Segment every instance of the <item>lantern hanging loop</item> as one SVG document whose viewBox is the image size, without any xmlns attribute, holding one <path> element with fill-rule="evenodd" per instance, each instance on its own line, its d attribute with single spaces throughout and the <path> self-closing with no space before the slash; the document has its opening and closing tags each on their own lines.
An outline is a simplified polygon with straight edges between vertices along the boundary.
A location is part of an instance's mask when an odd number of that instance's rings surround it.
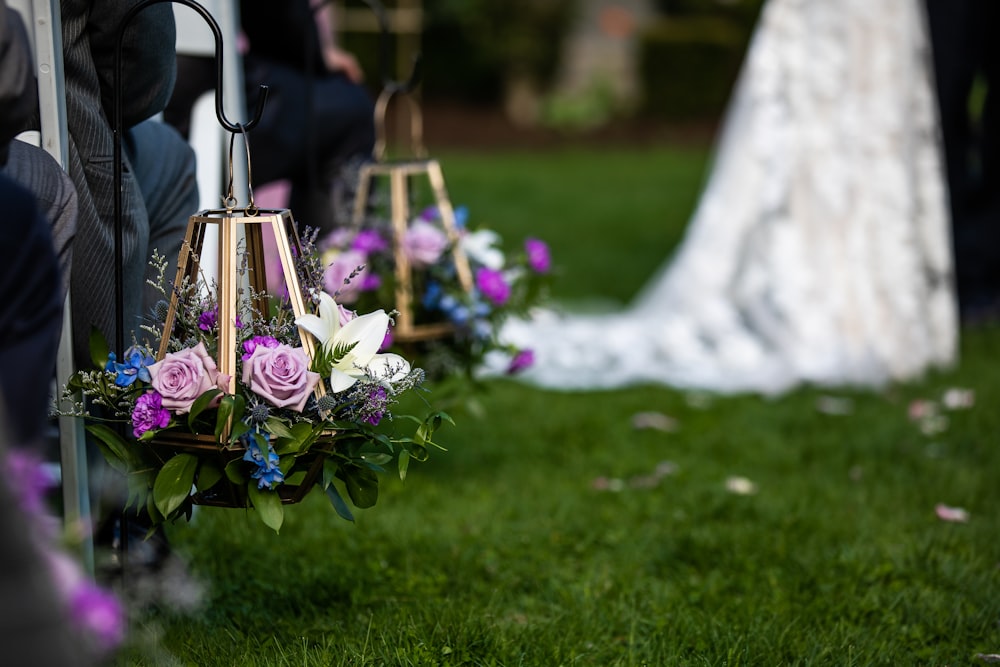
<svg viewBox="0 0 1000 667">
<path fill-rule="evenodd" d="M 245 214 L 250 217 L 256 216 L 260 210 L 255 204 L 253 189 L 252 169 L 249 142 L 247 131 L 247 126 L 239 123 L 240 132 L 242 136 L 246 154 L 248 199 L 248 203 L 244 210 Z M 226 209 L 231 210 L 236 207 L 237 200 L 234 194 L 234 148 L 236 133 L 232 133 L 230 137 L 228 158 L 229 176 L 227 191 L 224 201 Z"/>
</svg>

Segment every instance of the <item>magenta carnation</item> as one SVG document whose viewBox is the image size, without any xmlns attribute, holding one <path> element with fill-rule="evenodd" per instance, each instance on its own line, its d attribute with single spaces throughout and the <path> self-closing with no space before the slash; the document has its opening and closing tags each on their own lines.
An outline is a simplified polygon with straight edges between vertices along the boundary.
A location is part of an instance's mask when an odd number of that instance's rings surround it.
<svg viewBox="0 0 1000 667">
<path fill-rule="evenodd" d="M 138 396 L 132 414 L 133 436 L 139 438 L 146 432 L 152 429 L 161 429 L 167 426 L 171 417 L 169 411 L 162 406 L 162 396 L 153 390 Z"/>
<path fill-rule="evenodd" d="M 489 300 L 496 305 L 502 305 L 507 301 L 510 296 L 511 290 L 501 271 L 491 269 L 484 267 L 480 267 L 476 273 L 476 284 L 481 293 Z"/>
</svg>

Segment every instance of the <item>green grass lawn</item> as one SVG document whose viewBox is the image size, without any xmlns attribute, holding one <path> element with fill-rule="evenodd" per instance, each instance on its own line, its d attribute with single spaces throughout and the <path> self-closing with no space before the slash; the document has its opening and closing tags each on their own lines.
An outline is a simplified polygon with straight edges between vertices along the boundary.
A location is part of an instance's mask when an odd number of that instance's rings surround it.
<svg viewBox="0 0 1000 667">
<path fill-rule="evenodd" d="M 440 434 L 447 451 L 411 468 L 405 485 L 388 475 L 377 508 L 357 512 L 355 525 L 338 519 L 318 494 L 288 511 L 280 537 L 240 511 L 202 509 L 191 524 L 172 525 L 168 533 L 205 591 L 201 606 L 185 613 L 161 607 L 134 613 L 131 644 L 117 659 L 121 665 L 263 666 L 394 665 L 979 665 L 977 654 L 1000 653 L 999 412 L 1000 329 L 964 331 L 960 365 L 923 381 L 878 392 L 801 390 L 779 398 L 702 396 L 660 387 L 586 393 L 547 392 L 502 379 L 453 413 L 458 425 Z M 554 295 L 562 301 L 627 301 L 679 240 L 708 164 L 705 150 L 658 148 L 639 152 L 570 150 L 551 154 L 445 155 L 441 157 L 452 201 L 470 206 L 470 222 L 495 227 L 511 245 L 528 233 L 549 240 L 561 269 Z M 933 434 L 907 416 L 912 400 L 939 400 L 951 386 L 975 390 L 974 407 L 944 412 Z M 634 428 L 632 416 L 646 411 L 667 415 L 676 422 L 672 431 Z M 967 523 L 941 521 L 934 513 L 938 502 L 969 511 Z M 731 476 L 751 481 L 756 492 L 744 495 L 726 489 Z"/>
</svg>

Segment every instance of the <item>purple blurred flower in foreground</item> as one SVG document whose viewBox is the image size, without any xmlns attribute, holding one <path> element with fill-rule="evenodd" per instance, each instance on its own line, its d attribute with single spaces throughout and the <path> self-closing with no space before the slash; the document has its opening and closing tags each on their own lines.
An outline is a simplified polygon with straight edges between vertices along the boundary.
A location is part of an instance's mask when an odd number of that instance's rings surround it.
<svg viewBox="0 0 1000 667">
<path fill-rule="evenodd" d="M 56 483 L 52 475 L 48 473 L 42 465 L 41 458 L 32 453 L 11 448 L 6 454 L 7 478 L 12 490 L 18 499 L 18 503 L 27 514 L 37 515 L 46 510 L 44 501 L 46 494 L 55 487 Z"/>
<path fill-rule="evenodd" d="M 547 273 L 551 267 L 551 258 L 549 249 L 546 243 L 536 238 L 529 238 L 525 240 L 524 247 L 527 254 L 528 263 L 532 270 L 538 273 Z"/>
<path fill-rule="evenodd" d="M 507 301 L 510 296 L 511 290 L 504 277 L 501 271 L 480 267 L 476 273 L 476 284 L 479 289 L 486 298 L 496 305 L 502 305 Z"/>
<path fill-rule="evenodd" d="M 95 636 L 102 650 L 111 650 L 123 642 L 125 635 L 124 611 L 120 602 L 114 594 L 97 586 L 91 582 L 84 580 L 73 593 L 70 602 L 71 619 L 75 625 Z"/>
<path fill-rule="evenodd" d="M 535 360 L 534 350 L 530 349 L 524 349 L 517 352 L 510 361 L 506 371 L 510 375 L 516 374 L 525 370 L 534 364 Z"/>
</svg>

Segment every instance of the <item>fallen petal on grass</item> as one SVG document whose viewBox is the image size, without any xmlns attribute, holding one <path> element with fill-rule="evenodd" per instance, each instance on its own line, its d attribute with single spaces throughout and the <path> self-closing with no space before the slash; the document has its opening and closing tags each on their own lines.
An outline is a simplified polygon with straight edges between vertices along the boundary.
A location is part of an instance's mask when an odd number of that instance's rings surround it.
<svg viewBox="0 0 1000 667">
<path fill-rule="evenodd" d="M 948 409 L 952 410 L 967 409 L 973 407 L 975 403 L 975 390 L 954 387 L 946 390 L 943 395 L 942 400 L 943 405 Z"/>
<path fill-rule="evenodd" d="M 665 432 L 674 432 L 677 428 L 677 424 L 676 420 L 662 413 L 652 411 L 636 413 L 632 418 L 632 427 L 638 430 L 645 430 L 650 429 Z"/>
<path fill-rule="evenodd" d="M 964 508 L 953 507 L 940 503 L 935 506 L 935 513 L 940 520 L 948 522 L 952 522 L 965 523 L 969 521 L 969 514 Z"/>
<path fill-rule="evenodd" d="M 744 477 L 736 476 L 732 476 L 726 479 L 725 485 L 727 490 L 732 493 L 739 495 L 754 495 L 758 490 L 757 485 L 752 481 Z"/>
<path fill-rule="evenodd" d="M 818 412 L 829 415 L 840 416 L 851 414 L 854 408 L 852 399 L 832 396 L 821 396 L 816 401 L 816 408 Z"/>
</svg>

